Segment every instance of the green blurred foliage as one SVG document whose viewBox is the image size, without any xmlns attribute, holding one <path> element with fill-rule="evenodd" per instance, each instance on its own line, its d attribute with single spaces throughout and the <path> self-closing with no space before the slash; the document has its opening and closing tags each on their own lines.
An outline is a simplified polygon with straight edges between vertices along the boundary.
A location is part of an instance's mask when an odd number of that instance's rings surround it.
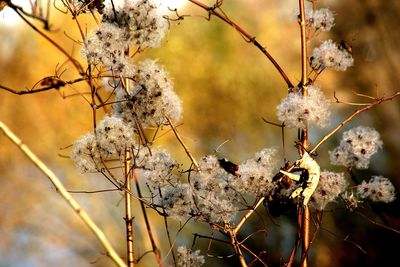
<svg viewBox="0 0 400 267">
<path fill-rule="evenodd" d="M 188 146 L 196 157 L 212 153 L 224 141 L 229 140 L 219 151 L 219 156 L 227 157 L 236 162 L 241 162 L 264 147 L 281 147 L 282 138 L 280 128 L 264 123 L 262 118 L 276 123 L 275 107 L 287 92 L 286 85 L 272 65 L 255 47 L 245 41 L 235 30 L 214 17 L 209 22 L 205 12 L 189 4 L 178 13 L 191 15 L 179 23 L 172 23 L 168 39 L 161 48 L 143 53 L 139 58 L 158 58 L 166 67 L 174 81 L 176 90 L 183 100 L 184 112 L 183 124 L 178 128 Z M 0 235 L 0 266 L 111 266 L 110 261 L 97 241 L 61 199 L 46 179 L 32 165 L 8 139 L 1 135 L 0 140 Z M 354 95 L 352 91 L 373 95 L 388 95 L 400 88 L 400 54 L 399 50 L 400 34 L 395 28 L 400 10 L 400 5 L 397 1 L 360 0 L 356 1 L 320 1 L 320 7 L 329 6 L 336 12 L 336 25 L 331 33 L 321 35 L 311 44 L 316 45 L 327 37 L 352 43 L 356 66 L 344 73 L 325 71 L 318 82 L 332 100 L 334 90 L 341 100 L 356 102 L 366 100 Z M 72 142 L 92 129 L 92 111 L 83 97 L 64 97 L 86 89 L 84 83 L 39 94 L 19 96 L 0 90 L 0 118 L 45 162 L 61 177 L 67 188 L 74 190 L 93 190 L 111 187 L 103 177 L 95 175 L 79 175 L 68 156 Z M 399 235 L 371 224 L 365 219 L 345 211 L 336 210 L 324 214 L 323 226 L 311 250 L 311 266 L 374 266 L 388 258 L 394 260 L 400 239 Z M 300 43 L 298 26 L 295 20 L 296 1 L 253 1 L 225 1 L 223 7 L 228 16 L 258 39 L 277 60 L 295 85 L 300 79 Z M 30 88 L 43 77 L 54 75 L 55 69 L 66 70 L 63 78 L 67 80 L 79 77 L 73 68 L 58 51 L 26 25 L 22 23 L 14 27 L 0 26 L 0 84 L 20 90 Z M 367 179 L 373 174 L 381 174 L 390 178 L 398 189 L 400 184 L 398 165 L 399 154 L 400 110 L 399 100 L 393 100 L 364 114 L 351 124 L 373 126 L 383 135 L 384 151 L 374 158 L 370 170 L 356 173 L 359 179 Z M 295 219 L 286 217 L 270 218 L 262 207 L 259 217 L 252 219 L 244 230 L 241 239 L 261 228 L 267 229 L 265 234 L 256 235 L 248 245 L 256 251 L 266 250 L 266 260 L 276 267 L 290 255 L 296 233 Z M 96 194 L 75 194 L 78 200 L 96 220 L 123 256 L 125 248 L 123 213 L 119 193 L 100 193 Z M 73 19 L 53 9 L 51 19 L 53 31 L 46 33 L 80 60 L 80 34 Z M 374 207 L 395 228 L 400 229 L 399 200 L 393 204 Z M 172 151 L 180 162 L 190 163 L 171 132 L 156 142 Z M 210 233 L 205 225 L 189 224 L 179 236 L 176 244 L 192 244 L 192 232 Z M 137 245 L 137 255 L 145 252 L 149 247 L 141 215 L 135 212 L 137 240 L 146 240 Z M 163 252 L 168 251 L 163 221 L 153 213 L 151 219 Z M 327 151 L 333 148 L 340 138 L 340 134 L 320 149 L 318 159 L 324 169 L 334 169 L 327 160 Z M 335 118 L 331 128 L 358 107 L 335 104 Z M 291 160 L 296 158 L 293 142 L 298 134 L 295 130 L 288 130 L 285 135 L 286 149 Z M 207 257 L 208 266 L 234 266 L 233 261 Z M 79 21 L 85 31 L 94 25 L 89 15 L 80 17 Z M 211 254 L 227 254 L 228 248 L 213 243 Z M 369 253 L 364 255 L 355 245 L 342 241 L 347 235 Z M 318 141 L 328 130 L 312 131 L 312 142 Z M 154 266 L 153 256 L 147 255 L 140 266 Z M 379 221 L 377 213 L 365 211 L 369 218 Z M 208 240 L 197 241 L 197 247 L 207 248 Z M 175 234 L 179 226 L 171 221 L 171 232 Z"/>
</svg>

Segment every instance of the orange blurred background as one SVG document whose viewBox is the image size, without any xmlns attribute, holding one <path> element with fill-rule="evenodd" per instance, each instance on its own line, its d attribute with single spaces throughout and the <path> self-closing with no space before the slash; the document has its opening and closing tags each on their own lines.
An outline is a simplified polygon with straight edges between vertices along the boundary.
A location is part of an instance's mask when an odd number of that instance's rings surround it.
<svg viewBox="0 0 400 267">
<path fill-rule="evenodd" d="M 287 93 L 285 83 L 269 61 L 253 46 L 245 41 L 236 31 L 213 16 L 209 22 L 205 18 L 207 14 L 191 3 L 179 9 L 179 14 L 192 15 L 177 23 L 172 23 L 167 39 L 160 48 L 144 52 L 139 58 L 158 58 L 170 73 L 177 93 L 183 100 L 184 118 L 179 130 L 188 146 L 197 158 L 214 152 L 219 145 L 228 140 L 219 151 L 219 156 L 228 158 L 235 162 L 242 162 L 264 147 L 281 146 L 280 129 L 265 123 L 262 118 L 276 122 L 275 107 Z M 0 266 L 108 266 L 112 264 L 95 238 L 63 201 L 48 181 L 2 133 L 0 139 Z M 389 95 L 400 89 L 400 32 L 396 28 L 400 11 L 400 1 L 357 0 L 353 1 L 318 1 L 318 7 L 329 7 L 335 12 L 336 25 L 330 33 L 321 34 L 311 43 L 311 47 L 328 38 L 338 41 L 345 40 L 352 45 L 355 66 L 345 72 L 325 71 L 318 80 L 326 95 L 333 100 L 333 91 L 342 100 L 352 102 L 366 101 L 351 92 L 355 91 L 370 95 Z M 8 125 L 62 180 L 69 190 L 93 190 L 111 187 L 100 175 L 81 175 L 74 168 L 73 163 L 68 157 L 71 144 L 82 135 L 92 130 L 92 113 L 89 105 L 81 96 L 65 97 L 79 90 L 88 90 L 83 83 L 58 90 L 19 96 L 0 89 L 0 120 Z M 311 250 L 311 266 L 375 266 L 387 259 L 394 261 L 400 240 L 400 235 L 372 224 L 354 213 L 337 209 L 324 214 L 322 229 Z M 272 54 L 295 85 L 301 79 L 299 27 L 295 20 L 298 1 L 288 0 L 272 1 L 250 0 L 246 1 L 224 1 L 223 8 L 227 15 L 254 36 Z M 0 17 L 0 84 L 19 90 L 30 88 L 43 77 L 53 75 L 59 66 L 66 70 L 63 78 L 67 80 L 79 77 L 71 64 L 64 64 L 67 58 L 21 21 L 13 25 L 2 11 Z M 364 125 L 376 128 L 382 135 L 385 149 L 373 158 L 370 169 L 355 172 L 360 181 L 375 175 L 388 176 L 398 190 L 400 183 L 398 166 L 400 155 L 400 98 L 377 107 L 360 116 L 320 149 L 318 159 L 323 169 L 341 170 L 330 165 L 327 152 L 337 145 L 342 132 L 353 126 Z M 249 246 L 256 251 L 267 250 L 267 262 L 276 267 L 288 259 L 296 235 L 295 221 L 288 217 L 270 218 L 263 207 L 259 213 L 264 217 L 262 226 L 258 217 L 251 220 L 242 237 L 264 227 L 267 235 L 255 237 Z M 120 193 L 74 194 L 111 240 L 122 256 L 125 252 L 124 223 Z M 64 15 L 52 7 L 50 19 L 52 31 L 47 34 L 80 61 L 80 34 L 70 14 Z M 392 227 L 400 229 L 399 199 L 392 204 L 375 206 L 375 212 L 368 209 L 361 211 L 378 223 L 383 216 Z M 150 248 L 139 211 L 138 211 L 135 215 L 137 237 L 137 256 Z M 188 166 L 188 161 L 173 135 L 169 133 L 158 144 L 167 147 L 176 158 Z M 177 243 L 191 245 L 193 237 L 190 232 L 211 233 L 204 225 L 192 223 L 178 236 Z M 331 129 L 358 107 L 333 103 L 334 117 Z M 165 256 L 168 248 L 162 219 L 153 214 L 152 221 Z M 292 161 L 297 158 L 293 144 L 298 132 L 287 129 L 285 138 L 288 155 Z M 235 266 L 231 261 L 207 257 L 207 266 Z M 89 15 L 79 17 L 80 22 L 89 32 L 94 24 Z M 315 144 L 329 129 L 311 131 L 311 141 Z M 155 266 L 154 258 L 149 253 L 141 262 L 140 266 Z M 229 250 L 215 244 L 213 254 L 229 254 Z M 368 252 L 363 254 L 356 246 L 342 240 L 347 236 Z M 207 240 L 199 240 L 195 248 L 207 248 Z M 179 225 L 171 221 L 172 229 L 176 231 Z M 39 22 L 34 24 L 43 30 Z M 214 1 L 203 1 L 210 5 Z"/>
</svg>

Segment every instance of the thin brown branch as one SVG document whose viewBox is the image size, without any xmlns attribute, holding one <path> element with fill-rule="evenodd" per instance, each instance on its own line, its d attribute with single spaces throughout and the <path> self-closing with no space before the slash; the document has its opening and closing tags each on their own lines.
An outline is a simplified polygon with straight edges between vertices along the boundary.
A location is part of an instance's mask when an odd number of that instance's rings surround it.
<svg viewBox="0 0 400 267">
<path fill-rule="evenodd" d="M 347 102 L 342 100 L 338 100 L 340 99 L 336 96 L 336 91 L 334 91 L 334 95 L 335 103 L 342 104 L 357 106 L 365 106 L 371 104 L 369 103 L 363 103 Z M 375 101 L 375 98 L 374 99 Z"/>
<path fill-rule="evenodd" d="M 90 194 L 97 193 L 110 192 L 121 191 L 121 190 L 117 188 L 112 188 L 114 189 L 105 189 L 89 191 L 87 190 L 68 190 L 69 193 L 78 194 Z"/>
<path fill-rule="evenodd" d="M 234 234 L 237 234 L 240 230 L 241 228 L 248 219 L 248 218 L 252 216 L 252 215 L 259 206 L 263 203 L 264 197 L 261 197 L 254 206 L 254 207 L 247 212 L 242 218 L 235 228 L 232 230 Z"/>
<path fill-rule="evenodd" d="M 49 81 L 50 85 L 48 86 L 39 88 L 35 89 L 35 88 L 24 90 L 16 90 L 0 84 L 0 88 L 13 94 L 20 95 L 33 94 L 51 90 L 53 89 L 58 90 L 62 87 L 80 82 L 87 80 L 84 78 L 79 78 L 69 81 L 64 81 L 56 77 L 51 76 L 45 78 L 40 81 L 39 82 L 39 83 L 44 84 Z"/>
<path fill-rule="evenodd" d="M 50 181 L 54 186 L 56 190 L 61 196 L 70 206 L 74 211 L 90 229 L 94 234 L 103 246 L 107 253 L 117 266 L 126 266 L 126 265 L 116 252 L 104 234 L 87 213 L 82 208 L 79 204 L 66 189 L 56 175 L 29 149 L 27 145 L 23 144 L 21 140 L 2 122 L 0 120 L 0 128 L 3 132 L 29 159 L 33 164 L 37 166 L 39 170 L 47 176 Z"/>
<path fill-rule="evenodd" d="M 155 241 L 148 217 L 146 209 L 144 205 L 144 203 L 140 202 L 141 209 L 145 222 L 146 228 L 150 241 L 152 248 L 152 250 L 155 256 L 156 261 L 158 265 L 158 266 L 162 267 L 163 265 L 161 258 L 161 254 L 155 242 Z M 137 178 L 136 173 L 132 170 L 135 185 L 138 195 L 139 198 L 142 198 L 142 195 L 138 179 Z"/>
<path fill-rule="evenodd" d="M 65 50 L 57 43 L 45 34 L 34 25 L 27 19 L 24 16 L 17 6 L 10 4 L 9 6 L 20 16 L 22 20 L 26 23 L 35 31 L 44 38 L 55 47 L 69 59 L 76 68 L 80 74 L 84 73 L 82 67 L 78 61 L 76 60 Z"/>
<path fill-rule="evenodd" d="M 26 16 L 39 21 L 44 24 L 44 29 L 49 30 L 50 30 L 49 26 L 49 22 L 48 20 L 49 16 L 47 14 L 47 18 L 44 18 L 41 16 L 36 15 L 32 13 L 27 12 L 20 6 L 14 4 L 10 2 L 9 5 L 10 7 L 14 9 L 14 8 L 17 9 Z M 47 12 L 49 13 L 49 8 L 48 6 Z"/>
<path fill-rule="evenodd" d="M 391 231 L 397 234 L 400 234 L 400 230 L 398 230 L 384 224 L 377 222 L 373 220 L 367 216 L 359 212 L 354 212 L 358 215 L 363 218 L 368 220 L 371 223 L 375 225 Z"/>
<path fill-rule="evenodd" d="M 398 91 L 391 95 L 391 96 L 379 98 L 374 101 L 376 102 L 371 103 L 368 105 L 362 108 L 355 111 L 348 117 L 340 123 L 320 140 L 309 153 L 310 154 L 314 153 L 319 147 L 335 133 L 342 127 L 353 119 L 353 118 L 361 113 L 366 111 L 377 105 L 378 105 L 386 101 L 388 101 L 400 96 L 400 91 Z"/>
<path fill-rule="evenodd" d="M 343 241 L 351 244 L 358 248 L 359 250 L 365 254 L 367 254 L 367 253 L 361 246 L 354 242 L 348 239 L 349 237 L 349 235 L 347 235 L 343 240 Z"/>
<path fill-rule="evenodd" d="M 307 97 L 308 93 L 307 82 L 308 82 L 307 69 L 307 51 L 306 28 L 305 11 L 304 0 L 299 0 L 300 19 L 301 45 L 301 57 L 302 77 L 301 81 L 302 89 L 302 95 Z M 310 212 L 308 206 L 298 205 L 298 210 L 302 209 L 301 215 L 302 215 L 301 233 L 302 247 L 302 253 L 304 257 L 301 263 L 302 267 L 308 267 L 308 252 L 310 244 Z M 301 130 L 301 147 L 300 149 L 302 156 L 308 148 L 309 144 L 308 137 L 308 127 L 304 128 L 306 129 Z"/>
<path fill-rule="evenodd" d="M 233 247 L 235 252 L 238 257 L 240 264 L 243 267 L 247 267 L 247 263 L 246 262 L 243 254 L 240 248 L 240 242 L 238 242 L 236 234 L 234 231 L 234 229 L 230 229 L 229 226 L 226 226 L 226 228 L 228 228 L 227 232 L 230 238 L 230 242 Z"/>
<path fill-rule="evenodd" d="M 186 145 L 177 131 L 176 127 L 174 125 L 171 120 L 167 117 L 166 118 L 171 128 L 179 142 L 181 144 L 185 151 L 188 156 L 192 162 L 196 169 L 197 170 L 198 170 L 199 166 L 196 160 L 191 153 Z"/>
<path fill-rule="evenodd" d="M 265 55 L 278 71 L 287 84 L 288 88 L 293 88 L 293 85 L 288 77 L 281 67 L 270 53 L 266 49 L 266 48 L 259 43 L 256 38 L 248 33 L 242 28 L 237 24 L 230 19 L 221 11 L 215 10 L 221 6 L 217 5 L 213 7 L 196 0 L 190 0 L 188 1 L 200 7 L 209 13 L 209 15 L 213 15 L 217 17 L 232 27 L 244 37 L 247 42 L 251 43 L 255 46 Z"/>
<path fill-rule="evenodd" d="M 131 171 L 132 159 L 131 154 L 129 149 L 126 149 L 125 152 L 125 205 L 125 216 L 126 228 L 127 248 L 126 246 L 127 254 L 127 263 L 128 267 L 133 267 L 135 262 L 134 259 L 134 238 L 133 225 L 132 202 L 132 198 L 131 194 L 132 190 L 131 185 L 132 172 Z"/>
<path fill-rule="evenodd" d="M 125 208 L 126 234 L 127 242 L 126 246 L 127 254 L 127 263 L 128 267 L 132 267 L 135 265 L 134 256 L 134 240 L 133 223 L 132 204 L 133 200 L 132 195 L 132 178 L 134 174 L 133 166 L 134 166 L 132 159 L 134 155 L 131 152 L 129 148 L 126 148 L 124 157 L 125 157 L 124 167 L 125 171 Z M 120 82 L 125 82 L 126 88 L 130 88 L 130 83 L 129 79 L 124 80 L 122 78 Z M 144 204 L 140 201 L 141 205 Z M 129 94 L 129 90 L 127 93 Z"/>
</svg>

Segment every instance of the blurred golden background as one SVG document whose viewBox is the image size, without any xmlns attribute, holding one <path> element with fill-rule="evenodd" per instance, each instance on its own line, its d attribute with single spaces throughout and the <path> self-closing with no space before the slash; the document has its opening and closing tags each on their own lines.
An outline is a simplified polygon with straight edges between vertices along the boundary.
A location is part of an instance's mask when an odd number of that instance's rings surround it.
<svg viewBox="0 0 400 267">
<path fill-rule="evenodd" d="M 168 38 L 160 48 L 144 52 L 139 58 L 156 58 L 166 67 L 174 81 L 176 91 L 183 101 L 184 118 L 179 130 L 188 146 L 197 158 L 214 152 L 219 145 L 228 140 L 219 151 L 221 157 L 227 157 L 235 162 L 242 162 L 264 147 L 281 146 L 281 129 L 265 123 L 262 118 L 276 122 L 275 107 L 287 93 L 286 85 L 272 65 L 255 47 L 248 43 L 233 29 L 213 16 L 209 22 L 205 18 L 207 14 L 189 2 L 178 10 L 181 15 L 190 15 L 179 23 L 172 23 Z M 48 181 L 2 133 L 0 139 L 0 266 L 112 266 L 111 261 L 102 254 L 104 250 L 86 227 L 62 200 Z M 356 102 L 365 100 L 355 96 L 352 91 L 373 95 L 388 95 L 400 89 L 400 32 L 396 28 L 400 12 L 400 2 L 372 0 L 340 1 L 321 1 L 317 7 L 330 7 L 335 13 L 336 25 L 330 33 L 320 34 L 311 44 L 318 45 L 320 41 L 330 38 L 338 42 L 345 40 L 352 45 L 355 66 L 344 73 L 327 70 L 321 76 L 317 82 L 332 101 L 334 90 L 341 100 Z M 80 175 L 74 168 L 72 161 L 66 157 L 70 151 L 67 147 L 82 135 L 90 131 L 92 126 L 91 107 L 80 97 L 62 97 L 74 93 L 79 85 L 41 93 L 18 96 L 0 89 L 0 120 L 7 124 L 62 180 L 69 190 L 93 190 L 111 187 L 101 175 Z M 324 213 L 322 229 L 311 250 L 311 266 L 375 266 L 387 260 L 396 260 L 400 239 L 399 234 L 372 224 L 365 219 L 342 209 Z M 224 1 L 223 8 L 227 15 L 254 36 L 275 58 L 295 85 L 301 78 L 299 28 L 295 18 L 298 1 L 290 0 L 271 1 L 249 0 L 245 1 Z M 65 62 L 65 57 L 24 23 L 10 23 L 9 13 L 0 12 L 0 84 L 19 90 L 30 88 L 43 77 L 54 75 L 55 69 Z M 374 156 L 369 170 L 355 172 L 361 181 L 375 175 L 382 175 L 391 179 L 396 188 L 400 187 L 400 173 L 397 169 L 400 157 L 400 100 L 395 98 L 362 115 L 342 130 L 359 125 L 375 127 L 382 135 L 385 149 Z M 264 226 L 267 234 L 258 236 L 249 246 L 257 251 L 265 250 L 270 266 L 278 266 L 289 257 L 296 233 L 295 222 L 288 217 L 270 218 L 264 208 L 259 209 L 266 225 L 260 225 L 260 218 L 253 219 L 243 233 L 243 237 Z M 123 257 L 125 252 L 124 225 L 120 194 L 115 193 L 73 194 L 105 232 Z M 46 33 L 80 61 L 79 32 L 70 14 L 65 15 L 52 8 L 50 19 L 52 31 Z M 393 228 L 400 229 L 399 200 L 394 203 L 375 207 Z M 343 130 L 336 137 L 322 146 L 318 153 L 318 159 L 323 169 L 338 170 L 329 164 L 327 152 L 336 146 Z M 178 160 L 189 164 L 184 152 L 170 133 L 160 141 Z M 191 245 L 193 237 L 190 232 L 210 233 L 204 225 L 190 224 L 179 236 L 177 244 Z M 334 104 L 334 120 L 331 129 L 358 107 Z M 287 130 L 285 138 L 290 160 L 297 158 L 293 143 L 297 135 L 296 130 Z M 152 221 L 160 242 L 166 240 L 162 220 L 154 215 Z M 135 215 L 137 240 L 147 240 L 139 211 Z M 229 260 L 207 258 L 207 266 L 234 266 Z M 65 64 L 64 80 L 79 78 L 70 63 Z M 312 131 L 311 140 L 315 144 L 329 129 Z M 79 21 L 89 31 L 93 24 L 91 17 L 80 16 Z M 139 266 L 154 266 L 154 258 L 149 253 Z M 137 256 L 151 247 L 146 241 L 137 246 Z M 363 253 L 355 246 L 342 240 L 347 236 L 367 252 Z M 373 220 L 380 221 L 377 212 L 362 211 Z M 213 254 L 226 253 L 222 246 L 214 246 Z M 199 240 L 195 248 L 206 248 L 207 240 Z M 167 241 L 161 244 L 165 257 L 168 247 Z M 178 224 L 171 221 L 172 229 L 177 230 Z M 203 1 L 210 5 L 214 1 Z"/>
</svg>

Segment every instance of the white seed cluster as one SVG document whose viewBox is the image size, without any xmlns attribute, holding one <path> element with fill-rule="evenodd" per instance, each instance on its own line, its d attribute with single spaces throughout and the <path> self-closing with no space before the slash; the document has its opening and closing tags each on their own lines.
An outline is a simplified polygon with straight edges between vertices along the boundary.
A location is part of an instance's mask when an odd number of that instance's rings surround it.
<svg viewBox="0 0 400 267">
<path fill-rule="evenodd" d="M 73 149 L 71 156 L 74 161 L 77 168 L 83 173 L 100 171 L 104 166 L 105 161 L 115 158 L 119 158 L 125 149 L 125 148 L 129 148 L 135 145 L 134 130 L 122 121 L 120 118 L 105 116 L 101 122 L 97 126 L 94 133 L 90 133 L 83 136 L 73 144 Z"/>
<path fill-rule="evenodd" d="M 177 266 L 182 267 L 197 267 L 201 266 L 205 263 L 205 259 L 203 255 L 200 255 L 200 250 L 193 251 L 190 249 L 183 246 L 179 246 L 177 249 Z"/>
<path fill-rule="evenodd" d="M 374 129 L 369 127 L 359 126 L 343 133 L 342 139 L 339 146 L 334 149 L 335 150 L 329 152 L 330 156 L 330 160 L 333 165 L 340 165 L 348 167 L 355 167 L 359 169 L 364 169 L 368 168 L 370 161 L 371 156 L 375 154 L 382 147 L 383 143 L 380 138 L 380 134 Z"/>
<path fill-rule="evenodd" d="M 125 0 L 123 5 L 115 10 L 111 7 L 106 9 L 103 16 L 103 23 L 111 23 L 116 25 L 120 28 L 125 29 L 129 43 L 140 48 L 145 48 L 149 47 L 151 48 L 158 47 L 163 39 L 168 29 L 168 22 L 158 11 L 159 2 L 152 0 L 138 0 L 134 1 L 130 0 Z"/>
<path fill-rule="evenodd" d="M 321 174 L 318 185 L 315 190 L 312 196 L 310 203 L 312 206 L 319 210 L 323 210 L 327 204 L 335 200 L 339 195 L 345 191 L 347 184 L 343 173 L 338 173 L 327 171 L 322 171 Z"/>
<path fill-rule="evenodd" d="M 175 186 L 167 186 L 163 188 L 161 203 L 171 217 L 183 221 L 190 217 L 194 217 L 200 220 L 217 223 L 232 221 L 239 210 L 246 207 L 245 197 L 249 195 L 263 196 L 272 192 L 276 185 L 272 182 L 273 170 L 276 164 L 276 149 L 265 149 L 256 154 L 254 158 L 247 161 L 243 164 L 239 166 L 239 171 L 237 175 L 233 175 L 225 170 L 214 155 L 203 157 L 199 162 L 199 171 L 190 173 L 190 185 L 186 184 L 179 184 Z"/>
<path fill-rule="evenodd" d="M 113 24 L 107 23 L 101 23 L 98 27 L 98 29 L 90 33 L 85 40 L 81 52 L 82 56 L 86 57 L 89 64 L 102 64 L 106 69 L 119 72 L 123 74 L 123 76 L 128 76 L 132 73 L 131 68 L 134 68 L 131 65 L 129 56 L 124 53 L 128 47 L 127 38 L 127 34 L 124 30 Z"/>
<path fill-rule="evenodd" d="M 324 69 L 328 68 L 332 68 L 339 71 L 344 71 L 350 67 L 354 65 L 354 60 L 352 56 L 346 49 L 335 43 L 331 40 L 327 40 L 322 43 L 319 47 L 313 49 L 312 55 L 310 59 L 311 66 L 314 70 L 318 71 L 322 71 Z"/>
<path fill-rule="evenodd" d="M 277 115 L 279 120 L 287 126 L 291 128 L 297 128 L 304 129 L 311 124 L 320 127 L 326 127 L 329 121 L 330 115 L 330 104 L 319 87 L 311 84 L 308 88 L 308 95 L 304 96 L 299 92 L 295 92 L 289 93 L 287 97 L 283 99 L 277 107 Z"/>
<path fill-rule="evenodd" d="M 130 90 L 129 95 L 122 88 L 116 91 L 116 104 L 113 105 L 115 115 L 120 117 L 129 123 L 134 122 L 137 117 L 144 126 L 157 126 L 167 124 L 166 117 L 175 123 L 180 120 L 182 113 L 182 106 L 181 101 L 174 91 L 172 81 L 167 77 L 169 76 L 165 69 L 154 60 L 146 60 L 138 64 L 134 77 L 134 81 Z"/>
<path fill-rule="evenodd" d="M 97 29 L 89 34 L 85 40 L 81 52 L 82 55 L 87 58 L 89 64 L 101 64 L 109 70 L 121 73 L 123 77 L 129 77 L 133 74 L 134 68 L 132 65 L 130 57 L 127 53 L 128 46 L 134 45 L 141 49 L 159 46 L 168 28 L 168 23 L 156 10 L 157 5 L 150 0 L 130 1 L 126 0 L 123 6 L 119 7 L 109 7 L 104 11 L 102 23 L 100 23 Z"/>
<path fill-rule="evenodd" d="M 231 189 L 228 180 L 232 175 L 226 172 L 220 165 L 217 158 L 212 155 L 201 158 L 199 162 L 199 171 L 194 173 L 191 178 L 191 184 L 193 187 L 193 195 L 198 212 L 206 221 L 217 222 L 227 222 L 232 221 L 238 210 L 238 206 L 234 206 L 238 199 L 237 193 Z"/>
<path fill-rule="evenodd" d="M 94 134 L 91 133 L 84 135 L 78 140 L 74 142 L 73 146 L 73 150 L 71 154 L 71 157 L 74 161 L 76 167 L 81 173 L 96 172 L 101 168 L 101 160 L 100 156 L 98 152 L 95 138 Z"/>
<path fill-rule="evenodd" d="M 334 25 L 334 14 L 327 8 L 321 8 L 323 9 L 319 9 L 313 10 L 314 9 L 308 10 L 306 12 L 306 20 L 307 26 L 315 30 L 325 31 L 329 31 Z"/>
<path fill-rule="evenodd" d="M 237 199 L 235 193 L 227 185 L 226 180 L 229 174 L 219 166 L 218 159 L 214 156 L 208 156 L 201 159 L 199 163 L 200 171 L 191 173 L 190 184 L 180 184 L 168 186 L 162 188 L 161 204 L 171 217 L 184 222 L 189 217 L 194 217 L 200 220 L 210 222 L 228 222 L 232 220 L 237 211 L 232 200 Z"/>
<path fill-rule="evenodd" d="M 272 182 L 273 172 L 277 164 L 277 153 L 276 149 L 266 148 L 255 154 L 254 158 L 249 159 L 245 162 L 243 164 L 239 165 L 238 176 L 233 178 L 231 184 L 234 189 L 238 192 L 245 194 L 252 194 L 258 196 L 264 196 L 269 194 L 275 189 L 276 185 Z"/>
<path fill-rule="evenodd" d="M 388 203 L 394 201 L 396 197 L 395 194 L 395 189 L 393 185 L 389 179 L 381 176 L 373 176 L 369 182 L 364 181 L 359 185 L 357 187 L 357 192 L 358 196 L 362 199 L 368 199 L 374 202 L 383 202 Z"/>
<path fill-rule="evenodd" d="M 175 219 L 179 221 L 185 221 L 189 217 L 197 215 L 198 213 L 195 207 L 193 196 L 192 187 L 188 184 L 178 184 L 174 185 L 168 186 L 161 188 L 161 194 L 160 198 L 159 203 L 165 210 L 170 217 Z"/>
<path fill-rule="evenodd" d="M 143 172 L 142 176 L 148 183 L 153 189 L 157 189 L 171 185 L 176 184 L 178 179 L 172 172 L 177 168 L 177 164 L 168 152 L 161 150 L 156 151 L 152 151 L 152 155 L 147 154 L 144 160 Z"/>
</svg>

